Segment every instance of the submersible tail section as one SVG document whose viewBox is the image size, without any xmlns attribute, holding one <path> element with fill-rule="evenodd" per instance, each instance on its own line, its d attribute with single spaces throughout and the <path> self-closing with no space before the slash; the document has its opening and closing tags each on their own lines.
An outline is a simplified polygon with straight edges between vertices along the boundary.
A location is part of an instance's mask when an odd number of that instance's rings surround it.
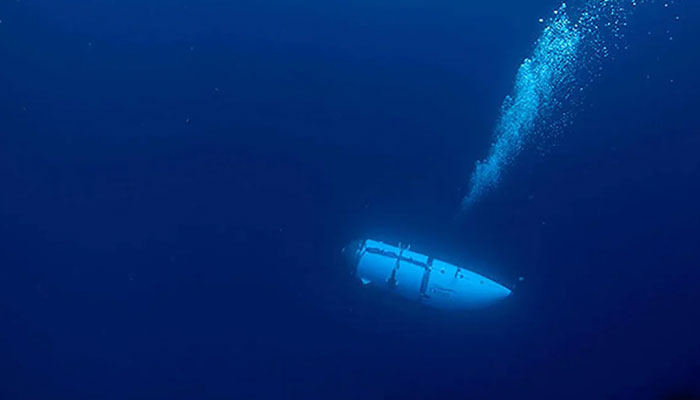
<svg viewBox="0 0 700 400">
<path fill-rule="evenodd" d="M 370 286 L 395 293 L 405 298 L 411 299 L 433 307 L 447 309 L 464 309 L 484 306 L 509 296 L 511 291 L 505 287 L 485 277 L 461 267 L 414 252 L 407 248 L 399 247 L 372 240 L 355 241 L 343 250 L 354 273 L 365 286 Z"/>
</svg>

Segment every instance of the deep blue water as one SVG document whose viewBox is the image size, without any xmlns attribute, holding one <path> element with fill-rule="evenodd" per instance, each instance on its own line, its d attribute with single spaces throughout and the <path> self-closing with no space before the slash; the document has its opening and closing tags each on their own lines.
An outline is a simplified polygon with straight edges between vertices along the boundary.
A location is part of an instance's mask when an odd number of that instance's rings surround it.
<svg viewBox="0 0 700 400">
<path fill-rule="evenodd" d="M 511 93 L 517 70 L 543 31 L 543 23 L 559 5 L 551 0 L 490 2 L 416 1 L 299 1 L 3 0 L 0 5 L 0 399 L 654 399 L 673 393 L 700 393 L 700 5 L 691 0 L 647 3 L 630 16 L 621 44 L 599 63 L 602 68 L 575 103 L 571 122 L 558 133 L 534 140 L 505 170 L 499 185 L 463 214 L 459 212 L 475 163 L 488 155 L 504 97 Z M 443 259 L 465 263 L 516 288 L 508 300 L 486 309 L 463 312 L 438 311 L 363 289 L 348 273 L 339 251 L 349 240 L 366 237 L 406 243 Z M 557 123 L 554 114 L 542 129 Z"/>
</svg>

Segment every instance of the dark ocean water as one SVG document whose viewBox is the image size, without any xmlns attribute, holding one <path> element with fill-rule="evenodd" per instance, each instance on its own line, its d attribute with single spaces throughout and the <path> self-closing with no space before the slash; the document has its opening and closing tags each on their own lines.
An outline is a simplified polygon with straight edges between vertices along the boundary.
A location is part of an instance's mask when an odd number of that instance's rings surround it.
<svg viewBox="0 0 700 400">
<path fill-rule="evenodd" d="M 511 92 L 517 69 L 543 31 L 543 23 L 560 4 L 548 0 L 488 2 L 420 1 L 299 1 L 1 0 L 0 13 L 0 399 L 658 399 L 673 394 L 700 394 L 700 6 L 693 0 L 643 3 L 628 20 L 624 35 L 576 104 L 571 123 L 558 134 L 536 140 L 506 169 L 498 186 L 464 214 L 458 214 L 475 162 L 487 156 L 504 97 Z M 367 237 L 404 243 L 450 261 L 467 263 L 516 289 L 509 299 L 490 308 L 465 312 L 442 312 L 363 289 L 348 273 L 339 251 L 349 240 Z"/>
</svg>

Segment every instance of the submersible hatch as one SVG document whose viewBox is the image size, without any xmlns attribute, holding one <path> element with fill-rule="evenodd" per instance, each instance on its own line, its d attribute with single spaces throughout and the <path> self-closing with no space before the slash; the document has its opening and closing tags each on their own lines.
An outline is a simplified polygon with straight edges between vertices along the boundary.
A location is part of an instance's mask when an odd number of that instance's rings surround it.
<svg viewBox="0 0 700 400">
<path fill-rule="evenodd" d="M 493 303 L 510 295 L 511 290 L 483 276 L 458 266 L 411 251 L 410 247 L 394 246 L 378 241 L 368 239 L 361 241 L 355 241 L 344 248 L 343 252 L 355 274 L 365 286 L 375 287 L 433 307 L 445 309 L 464 309 L 482 307 Z"/>
</svg>

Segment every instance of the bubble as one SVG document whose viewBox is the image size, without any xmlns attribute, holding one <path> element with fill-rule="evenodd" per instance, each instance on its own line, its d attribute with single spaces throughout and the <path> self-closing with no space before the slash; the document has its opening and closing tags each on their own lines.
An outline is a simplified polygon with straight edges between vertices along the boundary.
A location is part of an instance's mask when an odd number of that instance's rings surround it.
<svg viewBox="0 0 700 400">
<path fill-rule="evenodd" d="M 589 0 L 572 13 L 564 3 L 555 12 L 535 44 L 531 56 L 524 60 L 517 72 L 513 89 L 503 102 L 501 112 L 494 133 L 494 140 L 487 157 L 476 163 L 470 182 L 469 190 L 462 203 L 463 209 L 467 209 L 480 200 L 498 185 L 505 170 L 534 138 L 542 142 L 557 136 L 571 121 L 582 92 L 601 74 L 603 60 L 610 57 L 612 52 L 625 47 L 622 41 L 628 17 L 635 7 L 645 2 L 640 0 Z M 538 148 L 550 147 L 539 142 Z"/>
</svg>

